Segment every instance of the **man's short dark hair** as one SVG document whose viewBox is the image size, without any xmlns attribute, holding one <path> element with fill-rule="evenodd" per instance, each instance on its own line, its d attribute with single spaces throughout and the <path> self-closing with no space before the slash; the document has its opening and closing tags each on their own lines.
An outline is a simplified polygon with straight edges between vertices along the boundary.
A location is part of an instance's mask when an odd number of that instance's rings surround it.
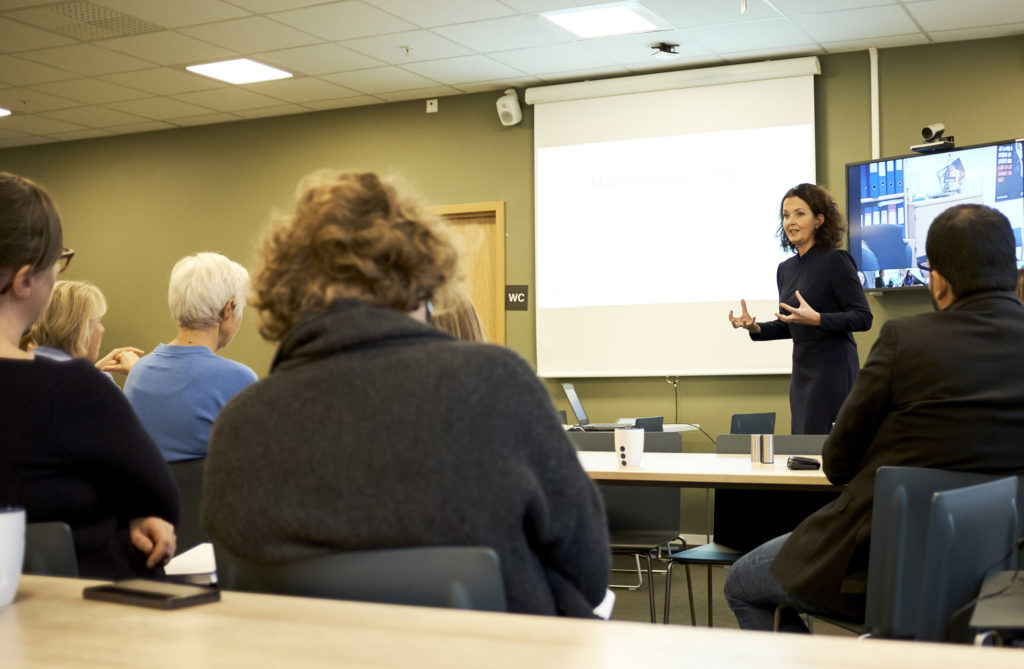
<svg viewBox="0 0 1024 669">
<path fill-rule="evenodd" d="M 926 244 L 926 251 L 930 267 L 941 274 L 949 283 L 954 296 L 959 299 L 980 291 L 995 290 L 1014 290 L 1017 276 L 1015 241 L 1011 226 L 1006 216 L 997 210 L 983 205 L 966 204 L 952 207 L 940 214 L 929 227 Z"/>
</svg>

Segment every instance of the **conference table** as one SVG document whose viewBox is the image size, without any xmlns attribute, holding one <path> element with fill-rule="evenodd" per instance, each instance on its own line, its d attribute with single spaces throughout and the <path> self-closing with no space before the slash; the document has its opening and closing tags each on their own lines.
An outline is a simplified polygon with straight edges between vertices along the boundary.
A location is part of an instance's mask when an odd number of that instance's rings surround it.
<svg viewBox="0 0 1024 669">
<path fill-rule="evenodd" d="M 827 490 L 834 487 L 820 470 L 789 470 L 786 464 L 787 456 L 776 456 L 773 464 L 752 463 L 749 455 L 706 453 L 670 453 L 644 452 L 639 467 L 620 467 L 614 452 L 600 451 L 578 451 L 577 455 L 584 469 L 593 480 L 609 484 L 711 488 L 779 489 L 802 490 Z M 821 456 L 810 456 L 820 460 Z"/>
<path fill-rule="evenodd" d="M 222 592 L 222 601 L 169 612 L 82 599 L 82 588 L 98 581 L 23 575 L 14 604 L 0 608 L 0 667 L 33 669 L 93 669 L 97 667 L 145 667 L 149 669 L 180 669 L 184 667 L 227 667 L 264 668 L 373 667 L 377 669 L 427 669 L 452 666 L 547 669 L 594 669 L 600 667 L 688 665 L 726 669 L 814 667 L 824 669 L 902 669 L 919 666 L 942 669 L 982 666 L 988 669 L 1020 668 L 1020 650 L 879 640 L 861 641 L 846 637 L 802 636 L 635 623 L 576 620 L 509 614 L 474 612 L 228 592 Z"/>
</svg>

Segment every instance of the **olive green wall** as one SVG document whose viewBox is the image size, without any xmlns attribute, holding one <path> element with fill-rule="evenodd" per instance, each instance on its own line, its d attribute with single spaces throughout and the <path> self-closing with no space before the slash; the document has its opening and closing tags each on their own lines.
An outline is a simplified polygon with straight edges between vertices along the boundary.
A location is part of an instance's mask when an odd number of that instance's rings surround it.
<svg viewBox="0 0 1024 669">
<path fill-rule="evenodd" d="M 166 312 L 166 280 L 171 266 L 178 257 L 199 250 L 218 250 L 249 265 L 254 255 L 254 243 L 272 207 L 289 207 L 300 175 L 325 166 L 402 174 L 429 205 L 499 200 L 507 202 L 506 282 L 533 285 L 533 211 L 532 108 L 524 108 L 524 123 L 507 129 L 499 124 L 494 105 L 497 92 L 440 99 L 438 114 L 425 114 L 423 101 L 400 103 L 0 151 L 0 167 L 41 181 L 55 196 L 64 216 L 66 244 L 79 251 L 66 277 L 93 280 L 103 289 L 110 303 L 104 347 L 133 344 L 148 350 L 173 336 L 174 328 Z M 1024 37 L 880 50 L 881 155 L 903 154 L 919 140 L 922 125 L 943 121 L 961 146 L 1024 135 Z M 630 415 L 662 415 L 671 420 L 699 422 L 711 436 L 727 431 L 732 412 L 776 411 L 778 433 L 789 432 L 788 377 L 782 376 L 680 377 L 676 403 L 673 388 L 665 379 L 573 379 L 594 421 Z M 870 159 L 869 59 L 867 52 L 820 56 L 822 72 L 816 83 L 817 180 L 845 202 L 844 163 Z M 927 296 L 921 293 L 868 298 L 876 318 L 873 331 L 856 335 L 862 361 L 884 320 L 930 309 Z M 224 352 L 265 375 L 274 350 L 257 336 L 254 314 L 250 312 L 235 343 Z M 533 308 L 527 312 L 507 312 L 507 344 L 532 362 L 535 355 Z M 712 443 L 698 432 L 683 433 L 685 448 L 710 451 Z M 731 330 L 723 313 L 720 321 L 693 326 L 721 328 L 722 337 L 745 335 Z M 547 383 L 558 408 L 569 409 L 557 383 Z M 722 225 L 729 225 L 728 203 L 722 203 Z"/>
</svg>

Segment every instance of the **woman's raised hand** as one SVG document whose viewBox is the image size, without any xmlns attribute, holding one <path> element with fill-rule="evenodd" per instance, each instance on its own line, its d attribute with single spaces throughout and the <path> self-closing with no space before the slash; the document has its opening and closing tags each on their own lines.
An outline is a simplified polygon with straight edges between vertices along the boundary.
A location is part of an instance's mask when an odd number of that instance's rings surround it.
<svg viewBox="0 0 1024 669">
<path fill-rule="evenodd" d="M 734 316 L 734 312 L 730 309 L 729 316 L 730 322 L 734 328 L 743 328 L 752 333 L 756 334 L 760 332 L 760 327 L 757 323 L 754 317 L 749 314 L 745 300 L 741 300 L 741 313 L 738 317 Z"/>
</svg>

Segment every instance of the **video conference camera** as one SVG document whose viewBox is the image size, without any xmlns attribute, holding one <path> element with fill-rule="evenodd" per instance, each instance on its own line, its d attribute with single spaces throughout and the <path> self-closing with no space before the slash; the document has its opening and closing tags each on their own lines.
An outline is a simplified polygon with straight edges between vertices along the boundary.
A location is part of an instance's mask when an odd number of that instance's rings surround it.
<svg viewBox="0 0 1024 669">
<path fill-rule="evenodd" d="M 911 146 L 910 150 L 917 153 L 930 153 L 934 152 L 947 151 L 955 148 L 954 136 L 944 137 L 945 127 L 943 123 L 933 123 L 923 127 L 921 131 L 922 137 L 927 143 Z"/>
</svg>

